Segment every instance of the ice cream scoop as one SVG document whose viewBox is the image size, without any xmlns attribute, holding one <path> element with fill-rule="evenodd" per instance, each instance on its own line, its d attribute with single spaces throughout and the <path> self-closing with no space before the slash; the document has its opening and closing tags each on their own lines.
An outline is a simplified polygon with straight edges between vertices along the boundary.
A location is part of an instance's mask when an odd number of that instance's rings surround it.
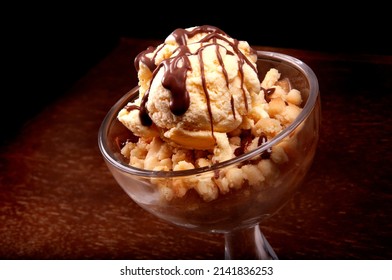
<svg viewBox="0 0 392 280">
<path fill-rule="evenodd" d="M 151 137 L 160 135 L 162 139 L 171 145 L 186 148 L 205 150 L 215 148 L 218 144 L 219 139 L 228 140 L 218 134 L 227 134 L 247 123 L 247 116 L 256 103 L 260 103 L 260 82 L 258 77 L 256 65 L 257 55 L 247 42 L 234 39 L 218 28 L 208 25 L 204 25 L 185 29 L 176 29 L 168 36 L 164 42 L 156 47 L 149 47 L 135 58 L 135 67 L 138 72 L 139 84 L 139 98 L 119 112 L 118 119 L 136 135 L 142 137 Z"/>
</svg>

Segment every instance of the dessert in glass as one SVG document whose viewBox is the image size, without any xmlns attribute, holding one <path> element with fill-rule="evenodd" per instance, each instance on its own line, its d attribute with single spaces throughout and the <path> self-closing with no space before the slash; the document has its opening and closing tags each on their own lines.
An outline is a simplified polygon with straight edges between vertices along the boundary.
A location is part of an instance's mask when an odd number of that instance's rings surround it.
<svg viewBox="0 0 392 280">
<path fill-rule="evenodd" d="M 247 42 L 234 39 L 217 27 L 206 25 L 174 30 L 161 45 L 147 48 L 135 58 L 135 65 L 140 83 L 124 95 L 110 110 L 103 121 L 98 134 L 98 144 L 106 164 L 120 186 L 136 203 L 147 211 L 166 221 L 191 230 L 225 234 L 225 259 L 277 259 L 276 255 L 260 230 L 259 223 L 275 213 L 298 191 L 313 161 L 319 137 L 320 111 L 320 98 L 317 78 L 311 68 L 296 58 L 280 53 L 253 50 Z"/>
</svg>

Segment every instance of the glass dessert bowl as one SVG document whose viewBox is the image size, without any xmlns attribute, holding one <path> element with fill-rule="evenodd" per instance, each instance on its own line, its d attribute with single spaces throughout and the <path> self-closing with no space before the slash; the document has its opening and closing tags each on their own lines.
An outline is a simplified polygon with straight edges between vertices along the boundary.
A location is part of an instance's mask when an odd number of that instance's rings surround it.
<svg viewBox="0 0 392 280">
<path fill-rule="evenodd" d="M 288 79 L 292 88 L 299 90 L 302 97 L 301 111 L 292 123 L 268 141 L 264 141 L 255 148 L 232 159 L 208 166 L 178 171 L 156 171 L 137 168 L 129 165 L 129 159 L 125 158 L 121 152 L 122 143 L 136 137 L 118 121 L 117 114 L 128 102 L 138 98 L 138 87 L 133 88 L 118 101 L 110 110 L 103 121 L 99 131 L 98 144 L 106 164 L 118 183 L 133 201 L 150 213 L 170 223 L 193 230 L 225 234 L 225 259 L 277 259 L 276 255 L 260 231 L 259 223 L 275 213 L 299 190 L 312 163 L 315 154 L 319 136 L 320 114 L 320 100 L 317 76 L 305 63 L 293 57 L 284 54 L 262 51 L 257 51 L 257 70 L 261 80 L 272 67 L 281 72 L 281 79 Z M 229 190 L 213 199 L 203 199 L 195 189 L 191 189 L 179 197 L 166 194 L 174 186 L 196 184 L 199 189 L 213 182 L 219 187 L 224 188 L 226 177 L 231 177 Z M 236 177 L 237 172 L 248 172 L 244 176 Z"/>
</svg>

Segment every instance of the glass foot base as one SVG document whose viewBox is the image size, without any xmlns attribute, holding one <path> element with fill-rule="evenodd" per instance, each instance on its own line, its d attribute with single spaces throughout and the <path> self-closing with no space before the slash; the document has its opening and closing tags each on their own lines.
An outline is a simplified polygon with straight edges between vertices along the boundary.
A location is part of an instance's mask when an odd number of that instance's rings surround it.
<svg viewBox="0 0 392 280">
<path fill-rule="evenodd" d="M 272 260 L 277 260 L 278 258 L 276 254 L 260 230 L 259 225 L 250 228 L 246 228 L 233 231 L 225 234 L 225 259 L 229 260 L 232 259 L 249 259 Z"/>
</svg>

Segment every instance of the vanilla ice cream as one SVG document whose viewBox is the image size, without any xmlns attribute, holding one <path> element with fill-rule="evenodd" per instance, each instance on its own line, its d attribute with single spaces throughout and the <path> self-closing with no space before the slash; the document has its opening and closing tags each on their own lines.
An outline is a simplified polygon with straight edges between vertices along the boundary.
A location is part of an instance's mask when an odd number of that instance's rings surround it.
<svg viewBox="0 0 392 280">
<path fill-rule="evenodd" d="M 140 98 L 135 105 L 140 105 L 139 118 L 134 117 L 135 112 L 124 111 L 120 113 L 120 119 L 137 135 L 143 137 L 158 134 L 165 140 L 181 147 L 196 149 L 213 149 L 218 139 L 214 137 L 214 133 L 227 133 L 235 130 L 243 123 L 244 119 L 255 102 L 259 101 L 257 97 L 260 90 L 260 83 L 257 75 L 256 64 L 257 57 L 247 42 L 234 40 L 217 28 L 210 26 L 202 26 L 186 29 L 176 29 L 163 43 L 154 49 L 150 48 L 138 56 L 135 61 L 138 72 L 140 91 Z"/>
<path fill-rule="evenodd" d="M 207 25 L 183 29 L 177 29 L 160 45 L 148 48 L 136 57 L 135 64 L 139 81 L 139 97 L 134 101 L 127 104 L 118 114 L 118 120 L 138 137 L 138 142 L 128 142 L 122 149 L 123 155 L 129 158 L 129 164 L 138 168 L 153 170 L 184 170 L 207 166 L 233 158 L 257 147 L 274 137 L 292 122 L 298 115 L 301 110 L 302 97 L 299 91 L 291 88 L 290 81 L 280 78 L 280 73 L 275 69 L 271 69 L 260 81 L 256 65 L 257 55 L 247 42 L 234 39 L 218 28 Z M 218 178 L 208 178 L 194 182 L 187 181 L 161 185 L 162 192 L 167 199 L 183 196 L 189 189 L 194 189 L 207 201 L 217 198 L 221 194 L 229 192 L 231 188 L 239 188 L 245 180 L 248 184 L 260 185 L 260 180 L 265 180 L 274 169 L 274 165 L 287 161 L 287 147 L 277 146 L 263 156 L 257 164 L 248 164 L 219 174 Z"/>
</svg>

